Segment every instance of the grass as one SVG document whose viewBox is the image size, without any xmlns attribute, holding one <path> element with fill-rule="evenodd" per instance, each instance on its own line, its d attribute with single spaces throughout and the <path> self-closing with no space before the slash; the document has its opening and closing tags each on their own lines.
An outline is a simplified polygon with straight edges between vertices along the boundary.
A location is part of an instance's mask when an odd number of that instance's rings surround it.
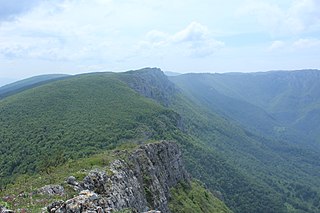
<svg viewBox="0 0 320 213">
<path fill-rule="evenodd" d="M 219 190 L 224 196 L 226 204 L 236 212 L 258 213 L 285 212 L 289 205 L 298 210 L 308 209 L 304 212 L 319 212 L 319 186 L 317 164 L 318 155 L 299 155 L 300 149 L 283 152 L 289 157 L 279 152 L 275 142 L 245 130 L 235 123 L 207 110 L 202 104 L 197 105 L 181 94 L 182 98 L 159 92 L 155 84 L 151 85 L 154 96 L 160 102 L 170 100 L 168 109 L 140 95 L 129 88 L 131 76 L 126 76 L 127 82 L 123 82 L 117 74 L 107 73 L 94 74 L 74 76 L 67 79 L 43 85 L 6 98 L 0 101 L 0 188 L 6 191 L 13 187 L 7 183 L 22 182 L 12 193 L 19 194 L 19 187 L 25 187 L 31 180 L 31 188 L 40 186 L 44 180 L 35 180 L 39 177 L 44 179 L 49 183 L 61 183 L 68 175 L 74 175 L 80 179 L 84 177 L 87 168 L 106 165 L 107 160 L 98 160 L 93 158 L 103 151 L 113 149 L 122 144 L 138 144 L 148 140 L 175 140 L 181 146 L 187 170 L 195 177 L 206 183 L 210 190 Z M 69 164 L 75 164 L 79 158 L 86 160 L 83 170 L 79 167 L 73 171 L 66 169 L 70 174 L 60 174 L 54 167 Z M 135 79 L 147 89 L 154 80 Z M 300 156 L 308 156 L 311 163 L 301 161 Z M 299 183 L 307 187 L 291 187 L 291 183 Z M 143 74 L 142 79 L 151 77 Z M 25 173 L 26 181 L 22 180 Z"/>
<path fill-rule="evenodd" d="M 172 196 L 169 205 L 170 210 L 175 213 L 193 213 L 197 212 L 210 213 L 232 213 L 232 211 L 220 200 L 207 190 L 206 190 L 202 184 L 194 180 L 190 184 L 184 183 L 179 184 L 175 187 L 171 189 L 171 194 Z"/>
<path fill-rule="evenodd" d="M 26 209 L 32 212 L 41 212 L 41 209 L 54 201 L 61 200 L 66 200 L 74 197 L 77 193 L 72 187 L 65 183 L 66 178 L 73 175 L 80 182 L 87 175 L 89 171 L 96 168 L 108 171 L 108 167 L 111 162 L 116 159 L 124 159 L 126 153 L 130 153 L 137 145 L 131 143 L 127 143 L 120 146 L 113 150 L 107 150 L 102 153 L 94 155 L 93 156 L 76 160 L 70 160 L 64 164 L 50 170 L 50 173 L 42 173 L 31 175 L 22 175 L 17 178 L 14 184 L 9 184 L 5 190 L 0 192 L 0 197 L 7 197 L 6 201 L 1 201 L 0 204 L 16 211 L 20 209 Z M 41 187 L 50 184 L 58 184 L 63 186 L 65 190 L 65 196 L 54 196 L 35 194 L 34 192 Z M 127 152 L 120 152 L 124 150 Z"/>
<path fill-rule="evenodd" d="M 37 173 L 48 168 L 62 164 L 71 159 L 77 159 L 99 153 L 103 150 L 112 149 L 127 141 L 143 142 L 147 140 L 161 138 L 165 131 L 166 122 L 171 120 L 173 113 L 150 100 L 144 98 L 140 96 L 111 74 L 103 73 L 104 74 L 81 75 L 40 86 L 9 97 L 0 101 L 0 189 L 20 175 Z"/>
</svg>

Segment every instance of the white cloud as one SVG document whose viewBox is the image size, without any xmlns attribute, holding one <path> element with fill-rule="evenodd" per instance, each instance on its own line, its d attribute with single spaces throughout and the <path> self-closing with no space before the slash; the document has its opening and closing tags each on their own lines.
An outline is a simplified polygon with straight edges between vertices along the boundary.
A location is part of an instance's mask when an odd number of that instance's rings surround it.
<svg viewBox="0 0 320 213">
<path fill-rule="evenodd" d="M 268 50 L 271 51 L 277 50 L 284 47 L 286 43 L 284 41 L 276 40 L 277 41 L 273 41 L 271 45 L 269 46 Z"/>
<path fill-rule="evenodd" d="M 300 39 L 294 42 L 293 41 L 293 46 L 295 49 L 299 49 L 316 48 L 320 48 L 320 40 L 318 39 Z"/>
<path fill-rule="evenodd" d="M 166 33 L 156 30 L 151 30 L 153 31 L 149 31 L 146 35 L 146 40 L 153 44 L 153 45 L 157 46 L 161 45 L 165 45 L 167 43 L 170 36 Z"/>
<path fill-rule="evenodd" d="M 279 40 L 273 41 L 269 47 L 268 46 L 268 50 L 272 52 L 279 51 L 283 51 L 298 52 L 302 50 L 316 50 L 320 48 L 320 41 L 319 39 L 311 38 L 300 38 L 300 39 L 289 41 L 283 41 Z"/>
<path fill-rule="evenodd" d="M 173 35 L 171 39 L 172 39 L 173 42 L 194 42 L 206 40 L 209 38 L 209 31 L 207 27 L 196 22 L 191 22 L 186 28 L 180 31 Z"/>
<path fill-rule="evenodd" d="M 258 22 L 271 34 L 275 36 L 276 35 L 300 34 L 305 32 L 318 31 L 320 30 L 320 1 L 316 0 L 292 0 L 289 7 L 281 7 L 281 2 L 277 1 L 250 0 L 245 3 L 243 7 L 239 9 L 238 14 L 243 15 L 249 15 L 255 17 Z"/>
<path fill-rule="evenodd" d="M 156 47 L 157 48 L 169 48 L 177 51 L 181 54 L 186 54 L 193 57 L 204 57 L 208 56 L 212 54 L 223 47 L 224 43 L 221 41 L 215 40 L 212 36 L 208 28 L 205 26 L 197 22 L 191 22 L 186 28 L 173 34 L 169 34 L 164 32 L 153 30 L 147 33 L 146 40 L 142 42 L 142 48 Z"/>
<path fill-rule="evenodd" d="M 97 0 L 95 1 L 44 1 L 27 14 L 17 17 L 14 21 L 8 22 L 4 22 L 0 27 L 0 56 L 11 58 L 40 59 L 57 61 L 62 60 L 67 60 L 71 61 L 78 60 L 103 60 L 111 56 L 115 56 L 119 48 L 117 46 L 121 43 L 126 46 L 126 43 L 114 39 L 116 33 L 116 23 L 107 16 L 115 8 L 111 1 L 103 1 Z"/>
<path fill-rule="evenodd" d="M 99 70 L 120 70 L 133 69 L 148 66 L 157 66 L 167 70 L 182 71 L 234 71 L 259 70 L 272 68 L 276 70 L 278 65 L 285 63 L 291 67 L 301 64 L 315 67 L 319 65 L 318 55 L 320 49 L 316 42 L 320 34 L 319 10 L 320 0 L 255 0 L 247 1 L 247 6 L 242 9 L 242 16 L 235 16 L 236 11 L 246 1 L 240 0 L 221 1 L 204 0 L 200 3 L 195 0 L 93 0 L 89 1 L 85 0 L 0 0 L 0 55 L 1 77 L 24 76 L 44 73 L 61 72 L 77 73 L 88 69 Z M 265 57 L 274 57 L 266 63 Z M 269 34 L 275 35 L 272 43 Z M 281 63 L 274 60 L 282 57 Z M 10 61 L 15 63 L 6 63 Z"/>
</svg>

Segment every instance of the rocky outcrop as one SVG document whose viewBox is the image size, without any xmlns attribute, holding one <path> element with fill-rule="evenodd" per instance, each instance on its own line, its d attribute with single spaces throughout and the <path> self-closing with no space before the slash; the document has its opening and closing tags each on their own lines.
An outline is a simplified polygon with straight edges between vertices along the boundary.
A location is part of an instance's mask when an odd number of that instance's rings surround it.
<svg viewBox="0 0 320 213">
<path fill-rule="evenodd" d="M 109 167 L 102 169 L 97 169 L 90 171 L 86 177 L 82 181 L 78 181 L 73 177 L 69 177 L 66 182 L 72 186 L 77 190 L 81 191 L 79 195 L 67 201 L 61 201 L 51 204 L 48 208 L 48 212 L 107 212 L 125 209 L 130 209 L 134 212 L 146 212 L 151 209 L 157 210 L 165 213 L 170 211 L 168 207 L 168 201 L 170 197 L 170 193 L 169 189 L 181 181 L 188 182 L 189 176 L 184 167 L 181 156 L 181 152 L 176 144 L 171 142 L 163 141 L 158 143 L 153 143 L 141 146 L 136 150 L 125 156 L 125 159 L 119 159 L 112 162 Z"/>
<path fill-rule="evenodd" d="M 42 187 L 36 191 L 36 194 L 49 195 L 56 195 L 63 196 L 65 194 L 64 189 L 62 186 L 58 185 L 47 185 L 43 187 Z"/>
<path fill-rule="evenodd" d="M 171 81 L 169 81 L 167 76 L 158 68 L 145 68 L 140 70 L 126 72 L 119 76 L 121 80 L 122 80 L 128 84 L 128 86 L 137 92 L 141 95 L 145 97 L 153 99 L 164 106 L 168 106 L 170 103 L 173 95 L 180 91 L 178 89 Z"/>
<path fill-rule="evenodd" d="M 106 207 L 105 203 L 102 203 L 103 199 L 97 194 L 93 192 L 88 190 L 84 190 L 79 193 L 79 195 L 72 199 L 65 201 L 67 202 L 61 201 L 57 201 L 48 206 L 49 213 L 50 212 L 60 212 L 58 213 L 67 212 L 109 212 L 113 209 Z"/>
</svg>

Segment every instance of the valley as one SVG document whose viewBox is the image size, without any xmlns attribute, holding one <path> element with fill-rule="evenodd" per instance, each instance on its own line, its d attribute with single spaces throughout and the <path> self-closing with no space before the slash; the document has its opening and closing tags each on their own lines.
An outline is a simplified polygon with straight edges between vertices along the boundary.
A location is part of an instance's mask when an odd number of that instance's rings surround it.
<svg viewBox="0 0 320 213">
<path fill-rule="evenodd" d="M 163 140 L 171 141 L 179 146 L 186 170 L 194 180 L 191 191 L 185 190 L 183 185 L 172 186 L 173 206 L 169 206 L 173 212 L 188 212 L 186 208 L 199 209 L 205 202 L 200 195 L 207 191 L 212 206 L 219 205 L 224 212 L 246 213 L 275 213 L 286 212 L 317 213 L 320 207 L 320 148 L 318 120 L 320 71 L 308 70 L 284 72 L 207 74 L 187 74 L 166 76 L 159 68 L 144 68 L 144 69 L 118 73 L 107 72 L 82 74 L 71 76 L 51 76 L 39 77 L 5 86 L 0 88 L 0 140 L 1 198 L 20 192 L 30 193 L 38 187 L 50 184 L 62 184 L 65 178 L 84 169 L 89 171 L 100 165 L 103 153 L 118 150 L 125 152 L 132 147 L 141 146 Z M 40 208 L 25 200 L 19 206 L 15 206 L 14 202 L 2 200 L 0 206 L 6 204 L 9 209 Z M 148 202 L 151 209 L 156 207 L 153 202 Z M 50 202 L 60 197 L 50 197 Z M 198 207 L 192 200 L 202 204 Z M 24 185 L 33 186 L 28 189 Z M 188 197 L 192 191 L 193 197 Z"/>
</svg>

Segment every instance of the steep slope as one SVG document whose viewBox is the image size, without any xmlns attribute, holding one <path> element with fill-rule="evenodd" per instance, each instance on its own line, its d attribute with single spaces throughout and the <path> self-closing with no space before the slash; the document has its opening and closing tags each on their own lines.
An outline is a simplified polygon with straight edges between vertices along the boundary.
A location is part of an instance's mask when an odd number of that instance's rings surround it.
<svg viewBox="0 0 320 213">
<path fill-rule="evenodd" d="M 288 209 L 299 209 L 306 212 L 316 212 L 319 207 L 317 203 L 319 199 L 319 172 L 319 155 L 316 151 L 293 145 L 284 141 L 280 141 L 276 140 L 271 137 L 264 137 L 243 127 L 229 119 L 223 118 L 212 109 L 207 106 L 197 99 L 191 97 L 195 102 L 188 100 L 184 94 L 188 95 L 183 89 L 180 91 L 176 88 L 174 93 L 171 94 L 171 102 L 169 106 L 181 115 L 184 131 L 191 135 L 201 144 L 208 149 L 212 147 L 211 153 L 215 153 L 216 158 L 206 161 L 198 161 L 202 172 L 197 174 L 198 170 L 191 172 L 211 187 L 223 191 L 223 194 L 227 197 L 226 201 L 229 206 L 237 206 L 235 211 L 244 212 L 262 212 L 262 209 L 255 209 L 254 198 L 250 208 L 246 204 L 250 196 L 244 189 L 242 192 L 237 191 L 243 183 L 251 183 L 253 188 L 260 188 L 265 194 L 275 198 L 281 203 L 285 203 Z M 224 162 L 225 158 L 225 169 L 231 174 L 235 173 L 248 180 L 247 182 L 239 177 L 231 181 L 226 175 L 222 177 L 210 170 L 210 163 L 218 161 Z M 278 212 L 283 211 L 272 199 L 267 201 L 268 208 L 268 212 L 275 211 L 270 208 L 270 203 L 274 202 Z M 275 123 L 266 112 L 260 109 L 258 112 L 263 112 L 266 118 Z M 302 196 L 308 191 L 312 191 L 313 196 Z M 242 194 L 241 198 L 236 198 L 235 194 Z M 201 153 L 192 153 L 202 158 Z M 207 97 L 202 93 L 197 93 L 201 97 Z M 260 119 L 262 126 L 265 119 Z M 164 92 L 160 87 L 158 93 Z M 137 76 L 143 77 L 136 73 L 131 73 Z M 230 187 L 229 183 L 237 183 Z M 222 97 L 219 103 L 224 103 Z M 232 172 L 230 168 L 237 168 Z M 220 180 L 225 177 L 226 182 Z M 300 186 L 304 190 L 299 190 Z M 159 75 L 158 79 L 163 78 Z M 157 71 L 158 75 L 162 73 Z M 259 197 L 256 193 L 254 196 Z M 251 108 L 259 108 L 254 106 Z M 262 206 L 265 204 L 257 204 Z M 208 174 L 210 178 L 206 177 Z"/>
<path fill-rule="evenodd" d="M 215 79 L 215 76 L 211 74 L 187 74 L 176 77 L 169 78 L 175 83 L 183 90 L 185 94 L 195 102 L 213 112 L 218 113 L 226 117 L 231 118 L 238 121 L 246 126 L 250 126 L 260 130 L 266 133 L 272 133 L 275 127 L 279 125 L 275 119 L 265 111 L 261 108 L 250 103 L 246 101 L 229 96 L 221 92 L 216 88 L 218 84 Z"/>
<path fill-rule="evenodd" d="M 81 201 L 84 197 L 78 196 L 68 201 L 54 204 L 49 207 L 50 212 L 59 212 L 96 211 L 118 211 L 124 209 L 130 209 L 134 212 L 144 212 L 150 209 L 157 209 L 165 213 L 170 212 L 168 204 L 170 194 L 169 189 L 175 186 L 180 182 L 189 183 L 189 176 L 185 170 L 182 162 L 181 153 L 176 144 L 163 141 L 164 142 L 150 144 L 141 146 L 126 156 L 118 156 L 120 159 L 115 160 L 110 163 L 110 167 L 102 169 L 98 169 L 90 171 L 87 176 L 78 182 L 73 178 L 68 178 L 73 180 L 69 181 L 78 191 L 89 190 L 85 193 L 95 193 L 96 197 L 94 202 L 89 199 L 86 206 L 81 205 Z M 106 170 L 111 172 L 107 174 Z"/>
<path fill-rule="evenodd" d="M 259 212 L 263 213 L 282 212 L 317 212 L 319 205 L 319 155 L 298 150 L 291 146 L 262 137 L 242 127 L 205 106 L 191 100 L 164 75 L 160 70 L 148 68 L 134 72 L 120 73 L 100 73 L 75 76 L 29 89 L 0 101 L 0 123 L 4 128 L 0 129 L 0 143 L 1 182 L 2 186 L 18 177 L 17 181 L 24 180 L 21 174 L 48 173 L 53 177 L 52 168 L 63 164 L 68 165 L 69 161 L 88 156 L 129 143 L 137 144 L 152 140 L 166 139 L 176 141 L 181 146 L 187 169 L 192 175 L 205 183 L 212 193 L 219 195 L 234 212 Z M 178 189 L 184 199 L 191 199 L 193 193 L 200 192 L 196 189 L 185 189 Z M 287 149 L 288 156 L 275 151 L 279 149 Z M 292 152 L 296 152 L 297 159 L 292 158 Z M 310 157 L 305 160 L 304 155 Z"/>
<path fill-rule="evenodd" d="M 241 192 L 245 201 L 241 205 L 246 206 L 257 203 L 252 209 L 262 208 L 255 199 L 259 193 L 265 205 L 269 205 L 273 198 L 264 196 L 258 187 L 256 188 L 223 160 L 216 152 L 199 145 L 197 141 L 181 131 L 184 127 L 180 116 L 171 110 L 165 108 L 151 100 L 146 99 L 132 90 L 118 78 L 124 79 L 121 74 L 101 73 L 76 76 L 30 89 L 4 99 L 0 102 L 1 114 L 1 142 L 1 170 L 2 176 L 1 181 L 2 186 L 22 174 L 28 173 L 47 172 L 48 169 L 63 163 L 70 159 L 75 159 L 97 153 L 104 149 L 110 149 L 128 141 L 139 143 L 153 139 L 173 139 L 182 145 L 184 153 L 187 157 L 188 167 L 194 171 L 199 176 L 202 172 L 209 171 L 205 176 L 209 177 L 218 171 L 215 176 L 230 182 L 238 182 L 242 184 L 235 190 Z M 212 191 L 219 184 L 210 178 Z M 159 71 L 148 77 L 152 79 L 163 73 Z M 231 188 L 219 187 L 226 190 Z M 208 161 L 208 165 L 202 161 Z M 240 205 L 240 199 L 236 203 Z"/>
<path fill-rule="evenodd" d="M 91 75 L 82 75 L 58 81 L 24 91 L 16 95 L 3 99 L 0 103 L 0 152 L 1 184 L 5 183 L 17 174 L 39 171 L 47 167 L 47 164 L 61 163 L 67 159 L 85 156 L 96 153 L 104 149 L 111 148 L 126 141 L 133 139 L 142 142 L 151 138 L 163 138 L 169 128 L 175 124 L 178 115 L 140 96 L 110 74 L 95 74 Z"/>
<path fill-rule="evenodd" d="M 304 145 L 313 143 L 311 141 L 319 138 L 319 130 L 316 124 L 319 113 L 320 103 L 320 96 L 319 92 L 320 86 L 320 71 L 316 70 L 303 70 L 287 72 L 283 71 L 259 73 L 245 73 L 211 74 L 189 74 L 170 78 L 190 95 L 194 97 L 203 104 L 214 110 L 219 110 L 232 118 L 237 120 L 243 124 L 261 131 L 266 134 L 281 135 L 293 142 L 305 141 Z"/>
<path fill-rule="evenodd" d="M 250 178 L 242 174 L 230 165 L 215 151 L 202 145 L 197 138 L 189 136 L 186 131 L 189 127 L 188 123 L 184 122 L 179 114 L 139 95 L 126 85 L 124 78 L 135 73 L 131 72 L 122 74 L 103 73 L 76 76 L 36 87 L 6 98 L 0 102 L 1 127 L 1 181 L 2 186 L 22 174 L 28 173 L 51 172 L 47 169 L 62 164 L 69 160 L 94 154 L 106 149 L 110 149 L 128 141 L 139 143 L 153 139 L 173 139 L 182 145 L 188 168 L 196 177 L 206 179 L 211 190 L 220 190 L 223 195 L 225 194 L 229 203 L 240 212 L 244 209 L 248 212 L 255 212 L 261 210 L 270 205 L 274 206 L 274 212 L 280 212 L 277 195 L 268 195 L 267 190 L 262 186 L 253 184 Z M 163 89 L 167 87 L 151 87 L 148 83 L 161 79 L 167 81 L 157 85 L 172 85 L 159 69 L 155 72 L 151 69 L 151 76 L 145 70 L 139 71 L 145 73 L 138 76 L 150 79 L 142 82 L 146 89 L 145 94 L 161 94 L 152 97 L 171 97 Z M 156 101 L 166 101 L 173 101 L 169 98 L 161 98 Z M 157 91 L 161 93 L 149 93 L 148 90 Z M 232 194 L 241 194 L 241 199 Z M 236 188 L 229 183 L 237 184 Z"/>
<path fill-rule="evenodd" d="M 47 206 L 46 210 L 49 212 L 84 212 L 88 211 L 93 212 L 143 212 L 149 209 L 155 209 L 159 210 L 163 213 L 167 213 L 171 212 L 180 213 L 191 211 L 217 213 L 231 213 L 231 211 L 219 200 L 208 191 L 198 182 L 191 179 L 184 167 L 181 152 L 176 143 L 165 141 L 161 141 L 139 146 L 129 145 L 119 147 L 115 150 L 107 151 L 101 154 L 71 162 L 57 168 L 50 174 L 35 175 L 23 180 L 29 183 L 28 186 L 22 186 L 17 183 L 6 190 L 7 196 L 6 208 L 9 208 L 17 212 L 23 211 L 32 212 L 47 212 L 42 208 Z M 182 196 L 188 199 L 181 204 L 179 198 Z M 45 177 L 49 175 L 51 176 L 51 184 L 47 185 L 49 180 Z M 178 203 L 178 206 L 172 205 Z"/>
<path fill-rule="evenodd" d="M 178 92 L 178 91 L 175 85 L 167 79 L 167 78 L 159 68 L 146 68 L 136 71 L 129 71 L 124 73 L 120 73 L 117 77 L 121 80 L 125 82 L 129 87 L 133 89 L 137 92 L 145 97 L 150 98 L 165 106 L 169 106 L 172 101 L 172 95 Z"/>
</svg>

